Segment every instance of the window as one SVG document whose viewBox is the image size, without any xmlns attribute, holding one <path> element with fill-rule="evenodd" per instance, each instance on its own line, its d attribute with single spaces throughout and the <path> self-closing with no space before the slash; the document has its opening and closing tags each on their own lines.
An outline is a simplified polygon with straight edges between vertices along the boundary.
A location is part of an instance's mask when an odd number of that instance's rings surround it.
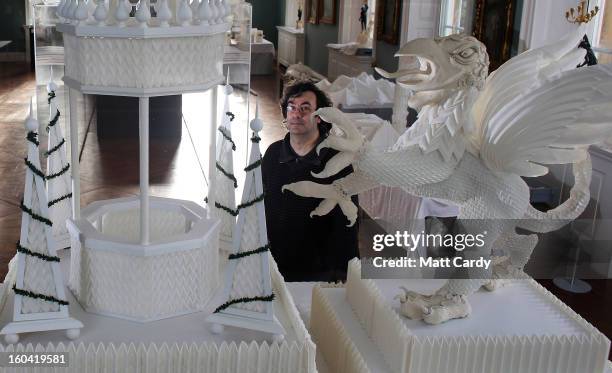
<svg viewBox="0 0 612 373">
<path fill-rule="evenodd" d="M 595 51 L 600 64 L 612 63 L 612 0 L 599 0 L 597 4 L 600 8 L 599 12 L 593 21 L 594 23 L 593 32 L 590 38 L 593 49 Z"/>
<path fill-rule="evenodd" d="M 471 34 L 471 27 L 473 12 L 473 0 L 442 0 L 441 4 L 440 21 L 440 27 L 439 32 L 440 36 L 447 36 L 453 34 L 460 33 Z"/>
</svg>

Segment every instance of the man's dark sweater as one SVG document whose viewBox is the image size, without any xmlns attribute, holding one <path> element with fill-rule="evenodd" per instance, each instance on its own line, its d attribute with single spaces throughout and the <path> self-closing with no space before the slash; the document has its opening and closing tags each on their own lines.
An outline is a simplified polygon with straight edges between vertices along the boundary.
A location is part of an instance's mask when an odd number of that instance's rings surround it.
<svg viewBox="0 0 612 373">
<path fill-rule="evenodd" d="M 315 149 L 304 156 L 297 155 L 291 147 L 288 134 L 285 138 L 270 145 L 265 154 L 262 165 L 262 174 L 264 187 L 267 230 L 272 253 L 286 281 L 335 281 L 345 279 L 348 260 L 358 255 L 357 223 L 351 227 L 346 226 L 349 222 L 338 206 L 325 216 L 309 216 L 322 200 L 315 198 L 307 198 L 298 196 L 289 191 L 281 192 L 282 185 L 307 180 L 327 185 L 353 171 L 351 166 L 344 169 L 337 175 L 329 178 L 319 179 L 312 176 L 311 172 L 320 172 L 337 151 L 324 147 L 318 156 Z M 357 203 L 357 198 L 353 196 L 353 202 Z"/>
</svg>

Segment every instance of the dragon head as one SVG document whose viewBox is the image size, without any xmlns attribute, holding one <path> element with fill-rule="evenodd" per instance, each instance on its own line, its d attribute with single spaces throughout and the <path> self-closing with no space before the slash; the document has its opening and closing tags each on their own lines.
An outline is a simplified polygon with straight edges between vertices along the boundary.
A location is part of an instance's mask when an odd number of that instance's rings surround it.
<svg viewBox="0 0 612 373">
<path fill-rule="evenodd" d="M 417 109 L 427 104 L 439 101 L 448 96 L 451 92 L 472 87 L 479 89 L 483 88 L 488 72 L 489 60 L 485 45 L 473 37 L 459 34 L 455 34 L 446 37 L 414 39 L 403 46 L 395 55 L 400 58 L 400 69 L 392 74 L 376 67 L 376 71 L 384 77 L 390 79 L 395 78 L 397 84 L 413 91 L 414 95 L 410 98 L 408 105 Z M 415 64 L 419 66 L 415 68 L 409 68 Z"/>
</svg>

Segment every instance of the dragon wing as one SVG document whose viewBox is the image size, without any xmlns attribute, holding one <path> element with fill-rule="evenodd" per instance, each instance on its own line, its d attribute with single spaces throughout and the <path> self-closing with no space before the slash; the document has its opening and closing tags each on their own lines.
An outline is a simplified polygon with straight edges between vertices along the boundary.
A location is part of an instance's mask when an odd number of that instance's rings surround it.
<svg viewBox="0 0 612 373">
<path fill-rule="evenodd" d="M 581 26 L 574 32 L 569 34 L 556 43 L 527 51 L 511 59 L 498 68 L 495 72 L 489 75 L 481 92 L 472 109 L 473 118 L 476 127 L 471 132 L 478 137 L 482 132 L 486 124 L 491 122 L 491 116 L 501 110 L 510 100 L 536 87 L 552 75 L 575 68 L 584 58 L 586 50 L 577 48 L 585 32 L 585 26 Z"/>
<path fill-rule="evenodd" d="M 603 141 L 612 136 L 612 65 L 596 65 L 553 74 L 535 88 L 509 98 L 505 105 L 492 102 L 498 109 L 492 112 L 488 109 L 480 140 L 481 145 L 480 154 L 483 161 L 492 171 L 514 173 L 522 176 L 533 177 L 547 174 L 548 168 L 542 165 L 553 164 L 575 163 L 585 158 L 588 145 Z"/>
</svg>

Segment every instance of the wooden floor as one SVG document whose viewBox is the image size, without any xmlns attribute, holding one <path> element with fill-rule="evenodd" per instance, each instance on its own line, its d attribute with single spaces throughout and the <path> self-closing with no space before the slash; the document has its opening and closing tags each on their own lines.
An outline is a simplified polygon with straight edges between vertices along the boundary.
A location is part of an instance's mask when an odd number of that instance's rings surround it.
<svg viewBox="0 0 612 373">
<path fill-rule="evenodd" d="M 34 75 L 24 66 L 16 63 L 0 63 L 0 174 L 2 178 L 0 184 L 0 278 L 4 278 L 8 262 L 15 253 L 15 244 L 19 238 L 21 213 L 18 205 L 23 194 L 24 174 L 23 158 L 26 153 L 23 122 L 27 115 L 29 100 L 35 89 Z M 80 141 L 87 135 L 81 159 L 82 206 L 96 200 L 138 194 L 138 139 L 124 140 L 98 140 L 94 126 L 87 131 L 87 124 L 85 120 L 80 126 Z M 200 168 L 200 164 L 206 165 L 207 159 L 195 156 L 194 145 L 184 131 L 181 141 L 151 140 L 150 150 L 151 158 L 150 172 L 152 194 L 160 196 L 170 196 L 202 202 L 206 193 L 205 183 Z M 590 293 L 578 295 L 568 293 L 557 288 L 549 281 L 539 281 L 558 297 L 609 337 L 612 338 L 612 280 L 589 280 L 594 289 Z M 262 153 L 270 143 L 283 137 L 285 132 L 280 125 L 282 117 L 278 105 L 278 80 L 276 75 L 256 77 L 252 78 L 252 90 L 259 95 L 260 113 L 265 125 L 261 138 Z M 377 226 L 364 222 L 360 234 L 360 249 L 362 253 L 371 249 L 371 237 Z M 190 132 L 198 130 L 193 125 Z"/>
</svg>

